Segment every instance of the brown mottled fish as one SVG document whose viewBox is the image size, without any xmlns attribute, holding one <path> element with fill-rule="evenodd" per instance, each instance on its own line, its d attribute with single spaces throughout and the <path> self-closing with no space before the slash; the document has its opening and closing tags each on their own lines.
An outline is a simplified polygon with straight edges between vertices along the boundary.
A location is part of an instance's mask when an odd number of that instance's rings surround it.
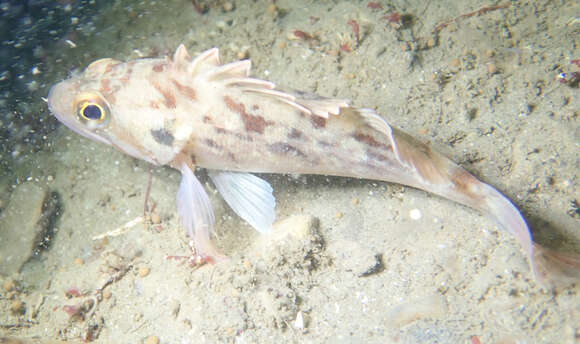
<svg viewBox="0 0 580 344">
<path fill-rule="evenodd" d="M 221 256 L 209 240 L 215 222 L 212 208 L 205 190 L 194 174 L 195 166 L 207 168 L 212 181 L 231 208 L 259 232 L 269 231 L 275 218 L 275 202 L 270 184 L 251 173 L 287 173 L 329 175 L 379 180 L 407 185 L 433 193 L 479 210 L 491 216 L 506 230 L 515 236 L 526 253 L 533 271 L 540 282 L 579 279 L 580 258 L 573 254 L 554 252 L 534 243 L 525 220 L 511 201 L 492 187 L 480 181 L 450 160 L 403 132 L 393 127 L 372 109 L 352 107 L 347 100 L 327 98 L 303 92 L 279 89 L 274 83 L 250 77 L 251 61 L 245 60 L 222 65 L 219 60 L 218 49 L 209 49 L 192 60 L 184 46 L 180 44 L 172 58 L 142 59 L 125 62 L 109 59 L 96 60 L 82 72 L 52 87 L 48 99 L 49 108 L 57 118 L 72 130 L 90 139 L 108 144 L 131 156 L 158 165 L 168 165 L 181 171 L 182 179 L 177 196 L 178 210 L 182 223 L 194 240 L 198 254 L 213 260 Z"/>
</svg>

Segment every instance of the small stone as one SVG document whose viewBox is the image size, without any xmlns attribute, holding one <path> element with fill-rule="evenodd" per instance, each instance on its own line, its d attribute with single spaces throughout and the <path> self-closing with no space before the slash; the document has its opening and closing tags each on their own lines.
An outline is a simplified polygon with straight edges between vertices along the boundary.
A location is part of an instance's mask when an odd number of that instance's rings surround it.
<svg viewBox="0 0 580 344">
<path fill-rule="evenodd" d="M 276 14 L 278 10 L 277 6 L 274 4 L 270 4 L 267 9 L 268 13 L 272 14 Z"/>
<path fill-rule="evenodd" d="M 229 12 L 233 10 L 234 8 L 234 6 L 232 2 L 225 2 L 223 5 L 223 9 L 225 12 Z"/>
<path fill-rule="evenodd" d="M 488 74 L 492 75 L 497 73 L 498 71 L 498 69 L 496 65 L 492 63 L 491 63 L 487 65 Z"/>
<path fill-rule="evenodd" d="M 360 203 L 360 199 L 356 198 L 353 198 L 352 200 L 352 204 L 354 205 L 358 205 Z"/>
<path fill-rule="evenodd" d="M 249 57 L 249 51 L 246 49 L 239 51 L 237 54 L 238 59 L 245 59 Z"/>
<path fill-rule="evenodd" d="M 141 277 L 146 277 L 150 272 L 150 268 L 146 267 L 140 267 L 138 271 L 138 275 Z"/>
<path fill-rule="evenodd" d="M 10 310 L 13 314 L 18 315 L 24 314 L 25 310 L 25 304 L 21 301 L 18 299 L 16 299 L 11 303 Z"/>
<path fill-rule="evenodd" d="M 110 299 L 112 295 L 112 292 L 110 290 L 106 289 L 105 289 L 102 294 L 103 298 L 106 299 Z"/>
<path fill-rule="evenodd" d="M 461 62 L 459 58 L 455 58 L 457 59 L 453 59 L 449 64 L 450 67 L 456 68 L 460 66 Z"/>
<path fill-rule="evenodd" d="M 431 48 L 435 46 L 436 42 L 434 38 L 433 37 L 429 38 L 426 42 L 426 44 L 427 48 Z"/>
<path fill-rule="evenodd" d="M 150 336 L 148 337 L 147 337 L 144 343 L 147 344 L 159 344 L 160 342 L 160 341 L 159 337 L 155 336 Z"/>
<path fill-rule="evenodd" d="M 409 215 L 412 220 L 419 220 L 422 216 L 421 212 L 420 210 L 415 208 L 415 209 L 410 210 Z"/>
<path fill-rule="evenodd" d="M 158 224 L 161 223 L 161 219 L 160 215 L 153 213 L 155 214 L 152 214 L 150 218 L 152 223 L 154 224 Z"/>
<path fill-rule="evenodd" d="M 80 258 L 77 258 L 74 260 L 74 264 L 77 265 L 84 265 L 84 261 L 83 259 L 79 257 Z"/>
<path fill-rule="evenodd" d="M 3 287 L 4 291 L 9 292 L 14 290 L 16 286 L 15 281 L 11 279 L 10 279 L 3 281 Z"/>
</svg>

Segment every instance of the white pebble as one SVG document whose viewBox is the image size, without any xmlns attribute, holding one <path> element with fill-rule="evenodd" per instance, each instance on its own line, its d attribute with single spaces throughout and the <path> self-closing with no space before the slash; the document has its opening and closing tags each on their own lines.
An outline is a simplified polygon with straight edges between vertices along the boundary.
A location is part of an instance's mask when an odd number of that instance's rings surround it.
<svg viewBox="0 0 580 344">
<path fill-rule="evenodd" d="M 409 215 L 412 220 L 419 220 L 422 216 L 421 212 L 420 210 L 415 208 L 415 209 L 410 210 Z"/>
<path fill-rule="evenodd" d="M 303 318 L 302 313 L 300 310 L 297 314 L 294 324 L 294 327 L 298 329 L 304 329 L 304 322 Z"/>
</svg>

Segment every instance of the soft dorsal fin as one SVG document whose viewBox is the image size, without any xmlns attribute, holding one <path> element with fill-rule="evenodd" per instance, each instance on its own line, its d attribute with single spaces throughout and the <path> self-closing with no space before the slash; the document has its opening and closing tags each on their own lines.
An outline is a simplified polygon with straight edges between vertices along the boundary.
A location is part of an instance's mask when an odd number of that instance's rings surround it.
<svg viewBox="0 0 580 344">
<path fill-rule="evenodd" d="M 407 165 L 401 158 L 398 147 L 397 143 L 395 141 L 392 128 L 387 121 L 377 114 L 375 110 L 368 108 L 356 108 L 357 113 L 362 117 L 367 125 L 374 129 L 378 131 L 387 137 L 393 148 L 393 152 L 394 152 L 397 159 L 401 164 Z"/>
</svg>

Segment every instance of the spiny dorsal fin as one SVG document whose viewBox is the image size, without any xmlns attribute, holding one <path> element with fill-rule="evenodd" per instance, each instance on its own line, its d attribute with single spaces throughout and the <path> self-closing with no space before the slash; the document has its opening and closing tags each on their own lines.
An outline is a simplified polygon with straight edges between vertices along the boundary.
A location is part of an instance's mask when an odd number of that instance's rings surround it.
<svg viewBox="0 0 580 344">
<path fill-rule="evenodd" d="M 223 65 L 218 67 L 211 70 L 207 76 L 208 80 L 222 80 L 232 78 L 241 78 L 248 77 L 250 72 L 251 66 L 251 60 L 242 60 Z"/>
<path fill-rule="evenodd" d="M 183 44 L 180 44 L 173 55 L 172 62 L 173 66 L 178 69 L 184 69 L 189 65 L 191 58 L 186 48 Z"/>
<path fill-rule="evenodd" d="M 249 92 L 262 95 L 277 100 L 290 106 L 308 115 L 312 115 L 327 118 L 331 115 L 338 115 L 341 108 L 348 107 L 350 103 L 346 100 L 320 97 L 316 95 L 293 90 L 287 91 L 275 89 L 275 84 L 271 82 L 255 78 L 250 77 L 251 60 L 243 60 L 221 65 L 219 59 L 219 50 L 215 47 L 202 53 L 191 62 L 188 68 L 188 72 L 192 75 L 203 73 L 205 78 L 210 81 L 218 81 L 229 87 L 236 87 L 245 92 Z M 179 66 L 189 55 L 182 44 L 177 49 L 174 55 L 173 62 Z"/>
<path fill-rule="evenodd" d="M 220 65 L 219 55 L 219 51 L 216 47 L 203 52 L 193 60 L 189 66 L 188 71 L 191 75 L 195 75 L 199 73 L 202 69 L 210 67 L 216 67 Z"/>
</svg>

